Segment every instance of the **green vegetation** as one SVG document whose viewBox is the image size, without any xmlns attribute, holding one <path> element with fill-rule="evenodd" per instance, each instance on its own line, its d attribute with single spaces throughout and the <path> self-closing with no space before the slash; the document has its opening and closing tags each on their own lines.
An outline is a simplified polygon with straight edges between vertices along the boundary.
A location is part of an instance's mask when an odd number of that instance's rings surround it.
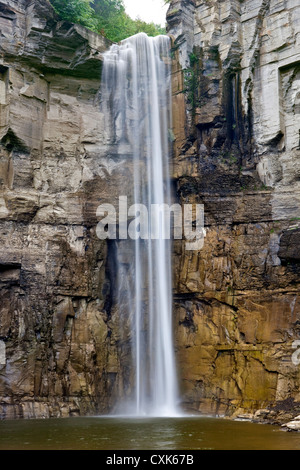
<svg viewBox="0 0 300 470">
<path fill-rule="evenodd" d="M 184 75 L 184 91 L 187 97 L 187 101 L 191 106 L 194 114 L 197 102 L 197 95 L 199 79 L 199 57 L 196 52 L 192 52 L 189 56 L 190 63 L 190 67 L 187 68 L 183 71 Z"/>
<path fill-rule="evenodd" d="M 87 0 L 50 0 L 50 2 L 53 6 L 62 19 L 85 26 L 90 29 L 95 30 L 96 26 L 96 21 L 93 14 L 93 10 L 91 6 L 91 2 Z"/>
<path fill-rule="evenodd" d="M 125 11 L 123 0 L 50 0 L 55 9 L 62 19 L 82 25 L 97 33 L 101 34 L 114 42 L 118 42 L 124 39 L 140 32 L 144 32 L 151 36 L 156 36 L 160 34 L 165 34 L 165 29 L 160 26 L 153 23 L 147 23 L 139 19 L 133 20 L 129 17 Z"/>
</svg>

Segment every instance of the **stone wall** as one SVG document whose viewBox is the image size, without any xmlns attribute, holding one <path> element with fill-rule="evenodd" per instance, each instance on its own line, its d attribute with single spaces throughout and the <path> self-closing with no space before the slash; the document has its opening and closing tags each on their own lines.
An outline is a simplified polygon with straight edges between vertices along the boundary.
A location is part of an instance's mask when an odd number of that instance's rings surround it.
<svg viewBox="0 0 300 470">
<path fill-rule="evenodd" d="M 184 243 L 176 243 L 174 272 L 175 282 L 176 343 L 183 398 L 187 407 L 211 413 L 228 414 L 253 413 L 264 407 L 292 408 L 284 404 L 299 402 L 300 366 L 292 362 L 293 342 L 299 340 L 300 305 L 299 300 L 299 224 L 300 200 L 299 167 L 300 148 L 299 143 L 299 91 L 299 43 L 300 5 L 293 0 L 222 0 L 173 0 L 167 13 L 168 28 L 173 40 L 173 80 L 175 145 L 173 174 L 179 201 L 204 204 L 207 234 L 203 250 L 185 253 Z"/>
</svg>

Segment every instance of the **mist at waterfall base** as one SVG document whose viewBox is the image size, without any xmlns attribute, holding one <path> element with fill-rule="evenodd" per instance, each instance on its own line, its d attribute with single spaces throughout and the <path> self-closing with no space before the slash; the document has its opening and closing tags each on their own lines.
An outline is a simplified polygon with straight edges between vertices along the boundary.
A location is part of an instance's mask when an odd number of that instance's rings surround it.
<svg viewBox="0 0 300 470">
<path fill-rule="evenodd" d="M 104 55 L 101 91 L 102 108 L 105 116 L 110 143 L 117 148 L 118 158 L 124 158 L 132 167 L 132 194 L 127 195 L 136 204 L 147 205 L 169 203 L 171 197 L 169 168 L 170 158 L 169 136 L 171 127 L 171 93 L 170 40 L 168 36 L 149 37 L 142 32 L 113 46 Z M 178 417 L 181 413 L 178 404 L 178 391 L 173 339 L 172 310 L 172 292 L 171 243 L 163 237 L 163 223 L 157 220 L 159 227 L 155 227 L 160 234 L 157 240 L 142 240 L 138 238 L 131 243 L 132 259 L 128 264 L 128 244 L 115 242 L 117 289 L 116 301 L 120 319 L 120 330 L 124 329 L 125 318 L 130 318 L 131 338 L 131 376 L 135 385 L 126 397 L 126 390 L 115 411 L 119 415 L 137 416 Z"/>
</svg>

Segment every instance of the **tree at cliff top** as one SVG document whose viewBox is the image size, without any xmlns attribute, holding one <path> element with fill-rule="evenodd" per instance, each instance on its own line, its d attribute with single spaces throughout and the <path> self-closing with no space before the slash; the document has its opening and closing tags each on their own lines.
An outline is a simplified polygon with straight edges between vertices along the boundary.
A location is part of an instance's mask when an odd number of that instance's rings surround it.
<svg viewBox="0 0 300 470">
<path fill-rule="evenodd" d="M 159 34 L 165 34 L 165 29 L 153 23 L 147 23 L 139 19 L 135 20 L 132 19 L 126 14 L 123 0 L 94 0 L 93 5 L 98 23 L 98 31 L 106 36 L 113 41 L 118 42 L 124 39 L 140 32 L 144 32 L 151 36 L 155 36 Z"/>
<path fill-rule="evenodd" d="M 112 41 L 117 42 L 140 32 L 144 32 L 151 36 L 155 36 L 159 34 L 165 34 L 165 29 L 153 23 L 147 23 L 139 19 L 134 20 L 129 17 L 126 12 L 123 0 L 50 0 L 55 9 L 62 19 L 75 23 L 80 24 L 90 29 L 103 35 Z"/>
<path fill-rule="evenodd" d="M 91 2 L 88 0 L 50 0 L 50 2 L 53 6 L 62 19 L 75 23 L 80 24 L 90 29 L 95 30 L 96 28 L 96 20 L 94 16 L 94 12 L 91 6 Z"/>
</svg>

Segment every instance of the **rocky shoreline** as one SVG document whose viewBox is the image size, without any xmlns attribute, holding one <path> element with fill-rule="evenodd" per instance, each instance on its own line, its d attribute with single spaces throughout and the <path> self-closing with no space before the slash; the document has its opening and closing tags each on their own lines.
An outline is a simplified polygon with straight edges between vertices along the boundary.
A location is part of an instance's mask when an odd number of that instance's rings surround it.
<svg viewBox="0 0 300 470">
<path fill-rule="evenodd" d="M 278 426 L 284 431 L 290 432 L 295 431 L 300 431 L 300 403 L 296 403 L 292 400 L 287 399 L 274 405 L 267 408 L 258 410 L 253 413 L 242 413 L 236 412 L 233 417 L 228 419 L 245 421 L 249 421 L 255 423 Z"/>
</svg>

